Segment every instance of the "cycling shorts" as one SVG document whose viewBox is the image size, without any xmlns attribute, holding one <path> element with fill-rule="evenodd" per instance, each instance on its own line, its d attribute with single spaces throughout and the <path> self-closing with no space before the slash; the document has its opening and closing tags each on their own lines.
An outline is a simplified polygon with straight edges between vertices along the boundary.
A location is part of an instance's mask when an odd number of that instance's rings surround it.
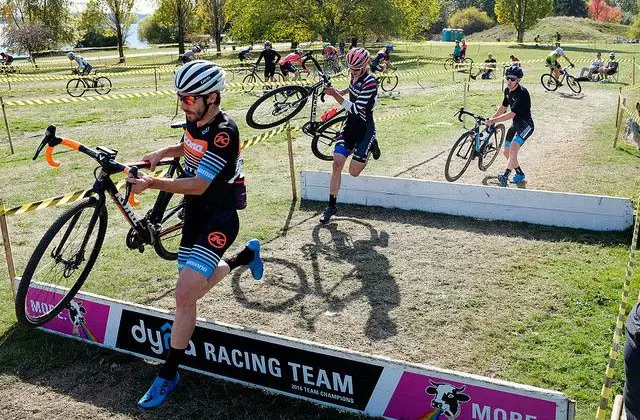
<svg viewBox="0 0 640 420">
<path fill-rule="evenodd" d="M 510 148 L 512 141 L 516 142 L 521 148 L 527 139 L 531 136 L 534 130 L 533 125 L 523 123 L 518 125 L 517 129 L 515 125 L 513 125 L 508 129 L 505 140 L 505 147 L 506 149 Z"/>
<path fill-rule="evenodd" d="M 372 71 L 373 72 L 381 72 L 384 70 L 380 63 L 375 61 L 372 61 L 370 64 L 370 68 Z"/>
<path fill-rule="evenodd" d="M 346 123 L 342 130 L 337 136 L 334 150 L 334 154 L 339 154 L 347 157 L 353 153 L 352 159 L 361 163 L 367 163 L 369 152 L 374 141 L 376 141 L 376 130 L 374 121 L 371 115 L 366 122 Z"/>
<path fill-rule="evenodd" d="M 280 69 L 285 76 L 288 75 L 289 72 L 294 73 L 295 73 L 298 71 L 296 67 L 291 63 L 286 63 L 282 65 L 280 65 Z"/>
<path fill-rule="evenodd" d="M 239 231 L 239 220 L 236 210 L 230 210 L 208 211 L 201 206 L 189 205 L 185 205 L 185 219 L 178 256 L 178 272 L 185 268 L 193 270 L 203 275 L 206 279 L 210 279 L 224 253 L 234 243 Z"/>
<path fill-rule="evenodd" d="M 265 63 L 264 74 L 264 76 L 265 78 L 269 77 L 273 77 L 275 73 L 276 68 L 275 63 Z"/>
</svg>

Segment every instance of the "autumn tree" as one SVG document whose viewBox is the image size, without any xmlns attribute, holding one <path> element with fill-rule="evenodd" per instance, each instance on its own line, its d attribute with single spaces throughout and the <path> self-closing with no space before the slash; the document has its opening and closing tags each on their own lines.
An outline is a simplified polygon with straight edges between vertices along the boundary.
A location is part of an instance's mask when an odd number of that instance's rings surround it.
<svg viewBox="0 0 640 420">
<path fill-rule="evenodd" d="M 588 14 L 590 18 L 602 22 L 614 22 L 619 23 L 622 19 L 622 12 L 619 7 L 611 6 L 604 1 L 606 0 L 592 0 L 588 7 Z"/>
</svg>

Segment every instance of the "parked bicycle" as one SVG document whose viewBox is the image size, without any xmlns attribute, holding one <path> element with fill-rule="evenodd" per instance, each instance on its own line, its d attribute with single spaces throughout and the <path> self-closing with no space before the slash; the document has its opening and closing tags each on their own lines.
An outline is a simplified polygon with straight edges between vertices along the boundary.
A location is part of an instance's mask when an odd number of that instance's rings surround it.
<svg viewBox="0 0 640 420">
<path fill-rule="evenodd" d="M 131 227 L 126 239 L 126 247 L 143 252 L 145 245 L 152 245 L 159 256 L 168 260 L 176 260 L 178 252 L 184 215 L 183 196 L 164 192 L 159 193 L 152 209 L 144 216 L 137 215 L 130 206 L 135 204 L 131 191 L 131 185 L 127 184 L 123 197 L 110 177 L 120 173 L 137 175 L 138 169 L 148 167 L 149 162 L 138 162 L 130 164 L 123 164 L 116 161 L 117 151 L 99 145 L 95 150 L 73 140 L 56 137 L 56 126 L 49 126 L 33 158 L 35 160 L 46 145 L 46 159 L 50 166 L 60 166 L 53 156 L 54 147 L 61 145 L 85 154 L 95 160 L 99 165 L 95 172 L 96 181 L 84 197 L 62 213 L 45 233 L 29 259 L 18 286 L 15 304 L 17 318 L 20 322 L 33 327 L 41 325 L 50 320 L 66 308 L 85 281 L 98 257 L 107 230 L 106 194 L 110 196 Z M 168 166 L 165 177 L 181 176 L 182 168 L 178 159 L 166 159 L 159 164 Z"/>
<path fill-rule="evenodd" d="M 331 85 L 330 78 L 322 70 L 316 59 L 311 56 L 307 56 L 303 63 L 304 67 L 309 60 L 313 63 L 320 80 L 310 86 L 300 86 L 296 85 L 279 87 L 260 97 L 249 109 L 246 115 L 247 124 L 252 128 L 261 129 L 269 129 L 282 124 L 291 119 L 301 111 L 311 96 L 311 107 L 309 119 L 302 127 L 302 132 L 312 137 L 311 148 L 315 156 L 323 160 L 332 160 L 332 148 L 335 138 L 342 129 L 347 115 L 341 115 L 344 110 L 342 109 L 324 120 L 316 121 L 318 99 L 324 101 L 323 89 Z"/>
<path fill-rule="evenodd" d="M 97 77 L 85 76 L 79 76 L 69 80 L 66 86 L 67 93 L 73 97 L 79 97 L 89 90 L 93 90 L 100 95 L 109 93 L 112 87 L 111 80 L 104 76 Z M 74 73 L 78 73 L 74 71 Z"/>
<path fill-rule="evenodd" d="M 274 86 L 269 84 L 269 81 L 265 81 L 257 71 L 258 67 L 254 64 L 252 67 L 251 73 L 246 76 L 243 80 L 243 91 L 246 93 L 252 92 L 257 85 L 257 82 L 262 83 L 265 90 L 272 88 Z M 281 84 L 285 80 L 283 75 L 279 72 L 274 73 L 275 83 Z"/>
<path fill-rule="evenodd" d="M 444 62 L 444 66 L 445 70 L 450 71 L 455 70 L 453 69 L 465 71 L 466 70 L 470 71 L 473 66 L 473 61 L 470 57 L 466 57 L 461 60 L 457 60 L 453 58 L 453 54 L 450 54 L 450 58 L 446 59 Z"/>
<path fill-rule="evenodd" d="M 578 80 L 573 76 L 571 76 L 566 68 L 560 70 L 561 76 L 560 80 L 557 80 L 551 71 L 542 75 L 540 80 L 543 87 L 548 91 L 554 91 L 566 81 L 566 83 L 570 90 L 577 94 L 581 92 L 581 86 Z"/>
<path fill-rule="evenodd" d="M 447 158 L 445 166 L 445 177 L 449 182 L 453 182 L 459 179 L 469 166 L 472 160 L 478 157 L 478 166 L 480 170 L 485 171 L 489 168 L 496 158 L 501 149 L 505 136 L 505 128 L 503 124 L 496 124 L 491 127 L 484 126 L 485 118 L 467 111 L 462 108 L 453 116 L 457 116 L 459 121 L 464 122 L 463 115 L 468 115 L 475 119 L 474 127 L 462 134 L 454 144 Z M 483 129 L 480 128 L 484 125 Z"/>
</svg>

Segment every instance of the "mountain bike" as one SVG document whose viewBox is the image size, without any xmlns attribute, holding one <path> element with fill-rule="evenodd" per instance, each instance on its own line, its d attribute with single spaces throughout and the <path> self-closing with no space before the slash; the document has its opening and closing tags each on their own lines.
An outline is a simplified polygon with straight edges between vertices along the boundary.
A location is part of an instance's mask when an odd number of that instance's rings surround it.
<svg viewBox="0 0 640 420">
<path fill-rule="evenodd" d="M 445 70 L 450 71 L 454 69 L 461 70 L 468 70 L 470 71 L 473 65 L 473 59 L 466 57 L 461 60 L 455 60 L 452 53 L 449 58 L 444 61 L 444 66 Z"/>
<path fill-rule="evenodd" d="M 560 85 L 566 80 L 567 85 L 570 89 L 572 91 L 577 94 L 581 92 L 581 86 L 578 80 L 574 77 L 569 74 L 567 69 L 565 68 L 560 70 L 561 76 L 560 80 L 557 80 L 551 71 L 542 75 L 540 80 L 543 87 L 548 91 L 553 91 L 557 90 Z"/>
<path fill-rule="evenodd" d="M 243 79 L 243 92 L 247 93 L 251 92 L 256 86 L 258 81 L 263 84 L 264 89 L 271 89 L 270 81 L 266 81 L 261 77 L 257 71 L 258 67 L 256 65 L 252 65 L 252 69 L 250 73 Z M 284 77 L 280 72 L 274 73 L 275 83 L 280 83 L 284 82 Z"/>
<path fill-rule="evenodd" d="M 60 215 L 48 229 L 36 247 L 28 262 L 18 285 L 15 304 L 17 319 L 28 326 L 39 326 L 52 319 L 65 309 L 86 280 L 98 256 L 106 234 L 107 220 L 106 195 L 108 194 L 131 226 L 126 238 L 126 247 L 143 252 L 145 245 L 152 245 L 159 256 L 168 260 L 176 260 L 180 242 L 184 216 L 184 202 L 182 196 L 164 192 L 159 193 L 152 209 L 142 218 L 130 207 L 136 203 L 131 193 L 131 185 L 127 184 L 124 196 L 120 193 L 110 176 L 121 173 L 137 176 L 138 168 L 149 167 L 149 162 L 138 162 L 126 165 L 115 161 L 117 151 L 99 145 L 95 150 L 73 140 L 56 137 L 56 126 L 49 126 L 33 158 L 35 160 L 46 145 L 46 161 L 55 168 L 61 164 L 53 158 L 54 147 L 61 145 L 89 156 L 97 162 L 93 187 L 78 201 Z M 178 159 L 165 159 L 159 164 L 168 165 L 165 177 L 182 176 L 182 168 Z"/>
<path fill-rule="evenodd" d="M 68 81 L 66 88 L 68 94 L 73 97 L 79 97 L 89 90 L 93 90 L 100 95 L 109 93 L 112 87 L 111 80 L 104 76 L 97 77 L 83 76 L 78 76 L 80 77 L 73 78 Z"/>
<path fill-rule="evenodd" d="M 466 170 L 472 160 L 478 157 L 478 166 L 480 170 L 485 171 L 489 168 L 496 158 L 501 149 L 505 136 L 505 128 L 503 124 L 496 124 L 491 127 L 485 126 L 481 131 L 481 128 L 484 124 L 485 118 L 469 112 L 461 108 L 453 117 L 457 116 L 459 121 L 464 123 L 463 119 L 463 115 L 468 115 L 475 119 L 474 127 L 462 134 L 454 144 L 447 158 L 445 166 L 445 177 L 449 182 L 453 182 L 460 178 Z"/>
<path fill-rule="evenodd" d="M 341 130 L 346 120 L 346 115 L 342 115 L 344 108 L 324 120 L 316 121 L 318 99 L 324 101 L 323 88 L 331 86 L 330 77 L 323 72 L 315 57 L 308 56 L 303 63 L 303 68 L 308 60 L 314 64 L 319 81 L 310 86 L 301 86 L 295 85 L 279 87 L 260 97 L 249 109 L 246 115 L 247 124 L 252 128 L 261 129 L 266 129 L 278 126 L 291 119 L 301 111 L 311 96 L 311 107 L 309 121 L 302 126 L 302 132 L 312 137 L 311 148 L 315 156 L 323 160 L 333 160 L 331 148 L 337 135 Z"/>
</svg>

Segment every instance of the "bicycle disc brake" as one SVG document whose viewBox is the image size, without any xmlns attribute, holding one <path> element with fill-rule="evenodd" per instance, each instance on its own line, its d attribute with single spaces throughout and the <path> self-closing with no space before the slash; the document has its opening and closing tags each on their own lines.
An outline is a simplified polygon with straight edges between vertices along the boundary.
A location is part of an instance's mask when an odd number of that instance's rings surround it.
<svg viewBox="0 0 640 420">
<path fill-rule="evenodd" d="M 311 121 L 309 121 L 303 125 L 301 129 L 304 134 L 311 136 L 313 136 L 320 125 L 319 122 Z"/>
</svg>

